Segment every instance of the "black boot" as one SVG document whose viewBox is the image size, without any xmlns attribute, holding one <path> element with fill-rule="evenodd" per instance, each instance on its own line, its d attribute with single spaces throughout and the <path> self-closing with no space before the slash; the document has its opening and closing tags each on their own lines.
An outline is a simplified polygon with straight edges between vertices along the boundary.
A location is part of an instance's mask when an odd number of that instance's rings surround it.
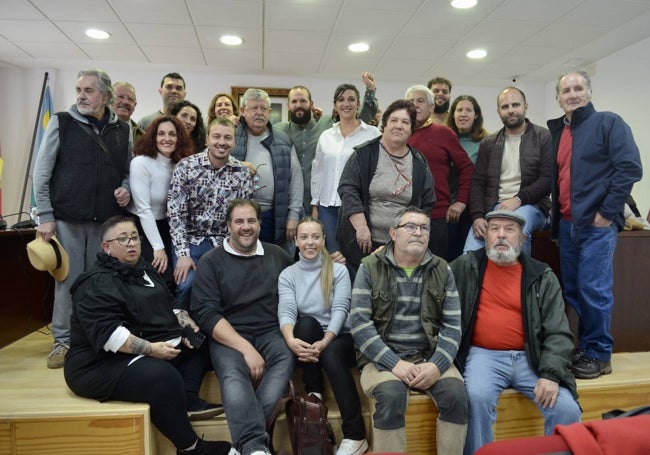
<svg viewBox="0 0 650 455">
<path fill-rule="evenodd" d="M 205 441 L 202 439 L 198 439 L 197 443 L 195 448 L 191 450 L 182 450 L 178 449 L 177 452 L 178 455 L 228 455 L 232 446 L 230 442 L 226 441 Z"/>
</svg>

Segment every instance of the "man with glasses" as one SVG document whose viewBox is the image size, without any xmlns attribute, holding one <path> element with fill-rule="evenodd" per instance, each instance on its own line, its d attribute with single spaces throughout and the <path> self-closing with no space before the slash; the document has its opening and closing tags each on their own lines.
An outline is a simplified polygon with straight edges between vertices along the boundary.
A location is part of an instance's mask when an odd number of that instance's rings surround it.
<svg viewBox="0 0 650 455">
<path fill-rule="evenodd" d="M 72 308 L 70 288 L 79 275 L 93 264 L 101 241 L 100 224 L 110 217 L 120 214 L 130 201 L 129 182 L 129 165 L 131 157 L 132 141 L 128 124 L 121 121 L 110 107 L 114 96 L 110 77 L 102 70 L 79 71 L 76 83 L 76 101 L 67 112 L 60 112 L 51 118 L 40 146 L 34 173 L 34 192 L 40 223 L 37 231 L 47 243 L 55 233 L 69 256 L 69 272 L 65 281 L 56 281 L 52 322 L 52 334 L 54 342 L 47 360 L 47 368 L 61 368 L 70 345 L 70 316 Z"/>
<path fill-rule="evenodd" d="M 221 246 L 227 234 L 226 211 L 231 201 L 235 199 L 247 199 L 253 196 L 253 184 L 250 172 L 241 162 L 230 155 L 235 143 L 235 127 L 230 119 L 219 117 L 209 125 L 206 139 L 207 147 L 205 151 L 182 159 L 177 165 L 172 176 L 168 200 L 168 216 L 173 246 L 172 263 L 176 285 L 176 298 L 181 308 L 188 309 L 192 282 L 199 259 L 210 249 Z"/>
<path fill-rule="evenodd" d="M 435 403 L 439 411 L 437 426 L 437 453 L 441 455 L 462 454 L 468 421 L 468 401 L 462 377 L 453 364 L 461 337 L 460 324 L 460 305 L 453 274 L 445 261 L 429 252 L 427 248 L 431 228 L 429 215 L 417 207 L 407 207 L 397 215 L 389 232 L 391 240 L 381 252 L 363 258 L 353 285 L 350 320 L 361 372 L 361 385 L 366 395 L 375 400 L 375 411 L 373 415 L 373 451 L 378 452 L 406 452 L 405 414 L 410 390 L 414 389 L 427 394 Z"/>
<path fill-rule="evenodd" d="M 255 176 L 255 188 L 254 199 L 262 208 L 262 219 L 260 240 L 282 246 L 292 255 L 297 225 L 302 213 L 303 191 L 303 180 L 302 171 L 294 148 L 289 137 L 285 133 L 273 129 L 269 123 L 270 111 L 270 99 L 268 94 L 261 89 L 251 88 L 246 91 L 242 97 L 241 104 L 242 117 L 236 131 L 236 145 L 231 154 L 236 158 L 247 163 Z"/>
<path fill-rule="evenodd" d="M 520 213 L 508 210 L 496 210 L 486 214 L 487 226 L 484 248 L 462 255 L 451 264 L 458 286 L 462 318 L 462 337 L 456 362 L 464 377 L 469 398 L 470 416 L 465 454 L 472 455 L 482 446 L 493 440 L 492 426 L 496 420 L 497 401 L 502 390 L 509 387 L 519 391 L 535 403 L 545 419 L 544 433 L 549 435 L 557 424 L 567 425 L 580 420 L 581 411 L 578 405 L 575 380 L 569 369 L 573 339 L 566 316 L 559 282 L 549 266 L 530 257 L 522 251 L 525 238 L 524 226 L 527 220 Z"/>
</svg>

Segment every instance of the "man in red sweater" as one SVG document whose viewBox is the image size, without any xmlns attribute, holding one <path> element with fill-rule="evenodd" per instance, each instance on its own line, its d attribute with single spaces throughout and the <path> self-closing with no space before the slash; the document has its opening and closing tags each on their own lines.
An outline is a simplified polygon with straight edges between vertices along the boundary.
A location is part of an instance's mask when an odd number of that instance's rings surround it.
<svg viewBox="0 0 650 455">
<path fill-rule="evenodd" d="M 448 230 L 447 223 L 457 223 L 468 202 L 470 185 L 473 172 L 473 164 L 460 144 L 457 135 L 448 127 L 434 123 L 431 118 L 434 108 L 434 97 L 432 91 L 422 84 L 408 87 L 405 98 L 414 103 L 417 113 L 415 131 L 408 140 L 408 145 L 418 150 L 425 156 L 434 179 L 434 186 L 436 202 L 431 212 L 431 231 L 429 243 L 429 249 L 436 255 L 447 260 L 448 242 Z M 452 164 L 456 167 L 458 178 L 458 191 L 455 203 L 450 203 L 449 175 Z"/>
</svg>

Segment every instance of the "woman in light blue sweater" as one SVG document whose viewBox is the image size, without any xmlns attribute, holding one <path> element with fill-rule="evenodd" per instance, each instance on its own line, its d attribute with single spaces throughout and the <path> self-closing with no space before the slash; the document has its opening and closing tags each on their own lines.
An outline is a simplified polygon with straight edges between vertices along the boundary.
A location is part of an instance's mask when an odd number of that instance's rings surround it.
<svg viewBox="0 0 650 455">
<path fill-rule="evenodd" d="M 343 438 L 336 455 L 355 455 L 364 453 L 368 448 L 365 425 L 361 413 L 361 407 L 356 385 L 350 370 L 356 363 L 353 340 L 347 325 L 351 296 L 351 283 L 347 269 L 343 264 L 333 263 L 325 247 L 325 237 L 322 222 L 311 217 L 307 217 L 298 222 L 296 244 L 300 252 L 298 262 L 284 270 L 279 277 L 279 297 L 278 316 L 282 333 L 288 345 L 297 357 L 302 367 L 306 392 L 321 398 L 324 389 L 322 369 L 327 375 L 341 413 Z"/>
</svg>

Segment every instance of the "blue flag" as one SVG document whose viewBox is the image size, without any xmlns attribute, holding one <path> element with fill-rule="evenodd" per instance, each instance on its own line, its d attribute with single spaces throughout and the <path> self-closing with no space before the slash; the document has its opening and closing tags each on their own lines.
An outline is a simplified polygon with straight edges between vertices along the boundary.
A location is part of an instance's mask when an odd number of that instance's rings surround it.
<svg viewBox="0 0 650 455">
<path fill-rule="evenodd" d="M 33 179 L 33 172 L 38 159 L 38 155 L 41 143 L 50 119 L 53 113 L 53 105 L 48 82 L 48 85 L 46 85 L 42 102 L 39 112 L 39 118 L 36 139 L 34 145 L 31 174 Z M 32 184 L 32 191 L 30 207 L 32 212 L 36 205 L 34 196 L 33 183 Z"/>
</svg>

